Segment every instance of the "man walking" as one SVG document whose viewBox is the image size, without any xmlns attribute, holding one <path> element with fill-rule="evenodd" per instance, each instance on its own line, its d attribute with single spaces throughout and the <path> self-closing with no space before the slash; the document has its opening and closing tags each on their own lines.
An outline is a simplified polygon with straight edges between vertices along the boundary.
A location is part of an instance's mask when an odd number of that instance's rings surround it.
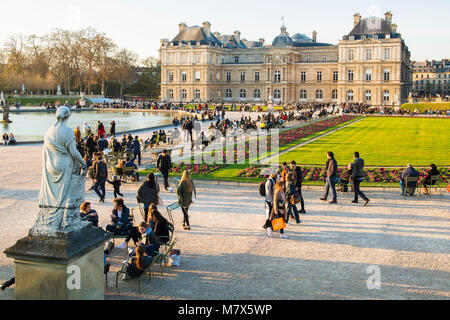
<svg viewBox="0 0 450 320">
<path fill-rule="evenodd" d="M 333 200 L 328 203 L 332 204 L 336 204 L 337 202 L 337 197 L 335 185 L 336 184 L 337 172 L 337 161 L 335 160 L 333 152 L 329 151 L 328 153 L 327 151 L 327 157 L 328 159 L 326 163 L 327 178 L 326 179 L 325 191 L 324 196 L 319 200 L 326 201 L 329 193 L 330 186 L 331 187 L 333 195 Z"/>
<path fill-rule="evenodd" d="M 134 157 L 132 161 L 134 161 L 137 157 L 138 159 L 138 164 L 141 165 L 141 146 L 139 141 L 138 136 L 135 136 L 135 138 L 132 142 L 132 146 Z"/>
<path fill-rule="evenodd" d="M 95 192 L 100 198 L 99 202 L 103 203 L 105 198 L 106 191 L 105 189 L 105 185 L 108 175 L 108 171 L 106 163 L 102 160 L 102 156 L 100 153 L 97 157 L 97 161 L 95 165 L 94 181 L 94 186 L 93 188 Z"/>
<path fill-rule="evenodd" d="M 363 179 L 364 171 L 363 172 L 364 166 L 364 160 L 360 157 L 359 152 L 354 152 L 354 157 L 355 159 L 353 165 L 352 180 L 354 192 L 355 195 L 353 200 L 352 203 L 358 203 L 358 195 L 365 201 L 364 206 L 368 205 L 369 200 L 365 195 L 360 189 L 360 184 Z"/>
<path fill-rule="evenodd" d="M 304 200 L 302 194 L 302 189 L 301 191 L 302 185 L 303 179 L 304 179 L 301 167 L 298 167 L 295 160 L 291 160 L 291 169 L 293 173 L 293 180 L 296 187 L 298 193 L 300 194 L 301 198 L 300 205 L 301 203 L 301 209 L 298 213 L 306 213 L 304 205 Z"/>
<path fill-rule="evenodd" d="M 158 157 L 157 162 L 157 167 L 158 169 L 162 174 L 164 178 L 164 187 L 166 191 L 168 190 L 169 186 L 168 177 L 169 171 L 172 167 L 171 157 L 167 154 L 167 150 L 165 148 L 162 152 L 162 154 Z"/>
</svg>

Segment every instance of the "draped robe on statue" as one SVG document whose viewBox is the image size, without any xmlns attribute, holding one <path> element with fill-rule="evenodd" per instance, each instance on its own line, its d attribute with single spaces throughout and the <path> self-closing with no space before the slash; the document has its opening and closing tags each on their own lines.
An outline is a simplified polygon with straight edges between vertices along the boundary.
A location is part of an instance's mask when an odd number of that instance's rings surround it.
<svg viewBox="0 0 450 320">
<path fill-rule="evenodd" d="M 61 233 L 79 230 L 85 226 L 79 215 L 79 207 L 84 200 L 84 193 L 85 179 L 84 175 L 80 175 L 81 165 L 86 165 L 76 147 L 74 131 L 66 125 L 64 120 L 70 115 L 70 109 L 67 116 L 63 119 L 60 119 L 48 129 L 45 135 L 43 149 L 43 163 L 41 187 L 39 197 L 39 203 L 40 211 L 36 222 L 34 226 L 30 231 L 30 235 L 39 236 L 59 237 Z"/>
</svg>

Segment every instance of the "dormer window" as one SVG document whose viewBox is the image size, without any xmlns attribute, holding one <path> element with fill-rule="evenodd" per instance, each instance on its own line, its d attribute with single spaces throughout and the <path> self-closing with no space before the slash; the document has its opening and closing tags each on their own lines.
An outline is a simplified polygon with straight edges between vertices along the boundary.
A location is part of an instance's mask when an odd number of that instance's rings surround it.
<svg viewBox="0 0 450 320">
<path fill-rule="evenodd" d="M 239 63 L 239 56 L 234 56 L 234 61 L 235 63 Z"/>
</svg>

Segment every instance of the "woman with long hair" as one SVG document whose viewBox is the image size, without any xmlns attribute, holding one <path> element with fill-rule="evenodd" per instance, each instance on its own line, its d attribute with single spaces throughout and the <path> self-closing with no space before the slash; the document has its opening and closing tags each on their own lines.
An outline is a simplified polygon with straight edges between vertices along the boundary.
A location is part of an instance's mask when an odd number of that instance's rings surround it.
<svg viewBox="0 0 450 320">
<path fill-rule="evenodd" d="M 145 270 L 150 264 L 152 260 L 152 256 L 149 256 L 147 252 L 146 246 L 144 244 L 140 243 L 136 248 L 135 253 L 135 255 L 131 257 L 130 258 L 127 262 L 128 264 L 127 270 L 127 274 L 131 277 L 139 277 Z"/>
<path fill-rule="evenodd" d="M 185 170 L 180 181 L 178 188 L 177 187 L 178 202 L 181 206 L 183 214 L 183 228 L 186 230 L 190 230 L 189 216 L 188 213 L 189 207 L 192 203 L 192 193 L 196 198 L 196 191 L 195 186 L 190 176 L 190 172 L 187 170 Z"/>
<path fill-rule="evenodd" d="M 284 181 L 278 181 L 276 184 L 275 188 L 273 206 L 272 212 L 269 220 L 273 220 L 279 218 L 283 218 L 285 222 L 287 219 L 287 214 L 285 202 L 286 202 L 285 193 L 285 186 Z M 280 238 L 287 238 L 287 237 L 284 233 L 284 229 L 280 229 Z M 269 236 L 271 235 L 271 232 L 268 232 Z M 271 229 L 271 225 L 270 227 L 267 229 Z"/>
<path fill-rule="evenodd" d="M 431 177 L 434 176 L 439 176 L 440 174 L 435 164 L 430 164 L 430 169 L 428 172 L 426 177 L 422 180 L 422 184 L 424 188 L 424 195 L 428 195 L 428 190 L 427 186 L 433 185 L 432 184 Z"/>
<path fill-rule="evenodd" d="M 158 238 L 158 241 L 166 243 L 169 241 L 169 235 L 168 222 L 166 218 L 162 216 L 160 212 L 157 209 L 155 204 L 150 212 L 150 214 L 149 223 Z"/>
<path fill-rule="evenodd" d="M 146 178 L 145 182 L 141 185 L 137 192 L 137 202 L 142 203 L 144 207 L 145 217 L 145 221 L 148 221 L 148 216 L 149 208 L 151 204 L 158 204 L 158 198 L 160 190 L 159 185 L 157 182 L 153 173 L 149 173 Z"/>
</svg>

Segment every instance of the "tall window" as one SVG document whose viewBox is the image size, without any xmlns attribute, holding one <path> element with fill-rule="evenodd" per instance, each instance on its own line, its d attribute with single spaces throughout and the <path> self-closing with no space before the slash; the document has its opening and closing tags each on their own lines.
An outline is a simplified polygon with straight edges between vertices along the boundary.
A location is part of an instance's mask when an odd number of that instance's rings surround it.
<svg viewBox="0 0 450 320">
<path fill-rule="evenodd" d="M 255 83 L 259 83 L 260 79 L 260 73 L 259 72 L 255 72 Z"/>
<path fill-rule="evenodd" d="M 353 90 L 349 90 L 347 93 L 347 100 L 349 101 L 353 101 L 354 95 Z"/>
<path fill-rule="evenodd" d="M 367 60 L 372 60 L 372 49 L 366 49 L 365 54 L 366 61 Z"/>
<path fill-rule="evenodd" d="M 254 98 L 256 99 L 260 99 L 261 97 L 261 93 L 259 89 L 255 89 L 254 92 Z"/>
<path fill-rule="evenodd" d="M 353 61 L 354 59 L 354 51 L 353 49 L 349 49 L 348 52 L 348 59 L 349 61 Z"/>
<path fill-rule="evenodd" d="M 281 99 L 281 94 L 280 90 L 276 89 L 274 92 L 274 99 Z"/>
<path fill-rule="evenodd" d="M 213 80 L 213 72 L 211 71 L 209 75 L 211 76 L 209 78 L 211 83 Z"/>
<path fill-rule="evenodd" d="M 168 95 L 169 99 L 173 99 L 173 89 L 169 89 L 168 91 Z"/>
<path fill-rule="evenodd" d="M 300 99 L 305 100 L 307 99 L 307 91 L 305 89 L 301 89 L 303 90 L 300 90 Z"/>
<path fill-rule="evenodd" d="M 234 58 L 234 62 L 237 63 L 239 63 L 239 56 L 235 56 Z"/>
<path fill-rule="evenodd" d="M 246 97 L 246 90 L 245 89 L 241 89 L 240 92 L 240 99 L 245 99 Z"/>
<path fill-rule="evenodd" d="M 245 72 L 241 72 L 240 75 L 240 82 L 243 83 L 245 82 Z"/>
<path fill-rule="evenodd" d="M 323 99 L 323 91 L 321 89 L 317 89 L 319 90 L 316 90 L 316 99 Z"/>
<path fill-rule="evenodd" d="M 369 68 L 369 70 L 366 70 L 366 79 L 364 79 L 368 82 L 372 81 L 372 72 Z"/>
<path fill-rule="evenodd" d="M 274 81 L 275 83 L 279 83 L 281 80 L 281 74 L 280 70 L 276 70 L 274 74 Z"/>
<path fill-rule="evenodd" d="M 169 72 L 169 82 L 173 82 L 173 72 Z"/>
<path fill-rule="evenodd" d="M 371 101 L 371 98 L 372 94 L 370 90 L 366 90 L 365 93 L 365 100 L 367 101 Z"/>
<path fill-rule="evenodd" d="M 226 89 L 226 92 L 225 97 L 228 98 L 232 98 L 232 90 L 230 89 Z"/>
<path fill-rule="evenodd" d="M 231 72 L 227 72 L 226 75 L 226 82 L 229 83 L 231 82 Z"/>
<path fill-rule="evenodd" d="M 187 93 L 185 89 L 182 89 L 181 93 L 181 97 L 184 101 L 187 97 Z"/>
<path fill-rule="evenodd" d="M 187 77 L 186 72 L 182 72 L 181 77 L 182 82 L 186 82 L 187 81 Z"/>
<path fill-rule="evenodd" d="M 338 82 L 338 71 L 333 71 L 333 82 L 336 83 Z"/>
<path fill-rule="evenodd" d="M 385 90 L 383 96 L 383 100 L 387 102 L 388 101 L 390 100 L 390 94 L 389 90 Z"/>
<path fill-rule="evenodd" d="M 200 90 L 196 89 L 195 92 L 195 99 L 198 100 L 200 99 Z"/>
<path fill-rule="evenodd" d="M 353 82 L 354 77 L 354 73 L 353 70 L 349 70 L 348 73 L 348 82 Z"/>
<path fill-rule="evenodd" d="M 323 72 L 319 71 L 317 73 L 317 82 L 320 83 L 322 82 L 322 73 Z"/>
<path fill-rule="evenodd" d="M 389 82 L 390 80 L 390 71 L 389 69 L 385 69 L 384 72 L 384 80 L 385 82 Z"/>
<path fill-rule="evenodd" d="M 306 61 L 308 62 L 312 60 L 312 55 L 310 54 L 306 54 Z"/>
<path fill-rule="evenodd" d="M 332 90 L 332 98 L 333 100 L 337 100 L 338 98 L 338 91 L 339 90 L 336 89 Z"/>
<path fill-rule="evenodd" d="M 389 48 L 385 48 L 384 51 L 384 60 L 390 60 L 391 58 L 391 49 Z"/>
<path fill-rule="evenodd" d="M 301 83 L 305 83 L 306 81 L 306 73 L 307 72 L 303 71 L 301 73 Z"/>
<path fill-rule="evenodd" d="M 196 71 L 195 74 L 195 81 L 198 82 L 200 81 L 200 71 Z"/>
</svg>

